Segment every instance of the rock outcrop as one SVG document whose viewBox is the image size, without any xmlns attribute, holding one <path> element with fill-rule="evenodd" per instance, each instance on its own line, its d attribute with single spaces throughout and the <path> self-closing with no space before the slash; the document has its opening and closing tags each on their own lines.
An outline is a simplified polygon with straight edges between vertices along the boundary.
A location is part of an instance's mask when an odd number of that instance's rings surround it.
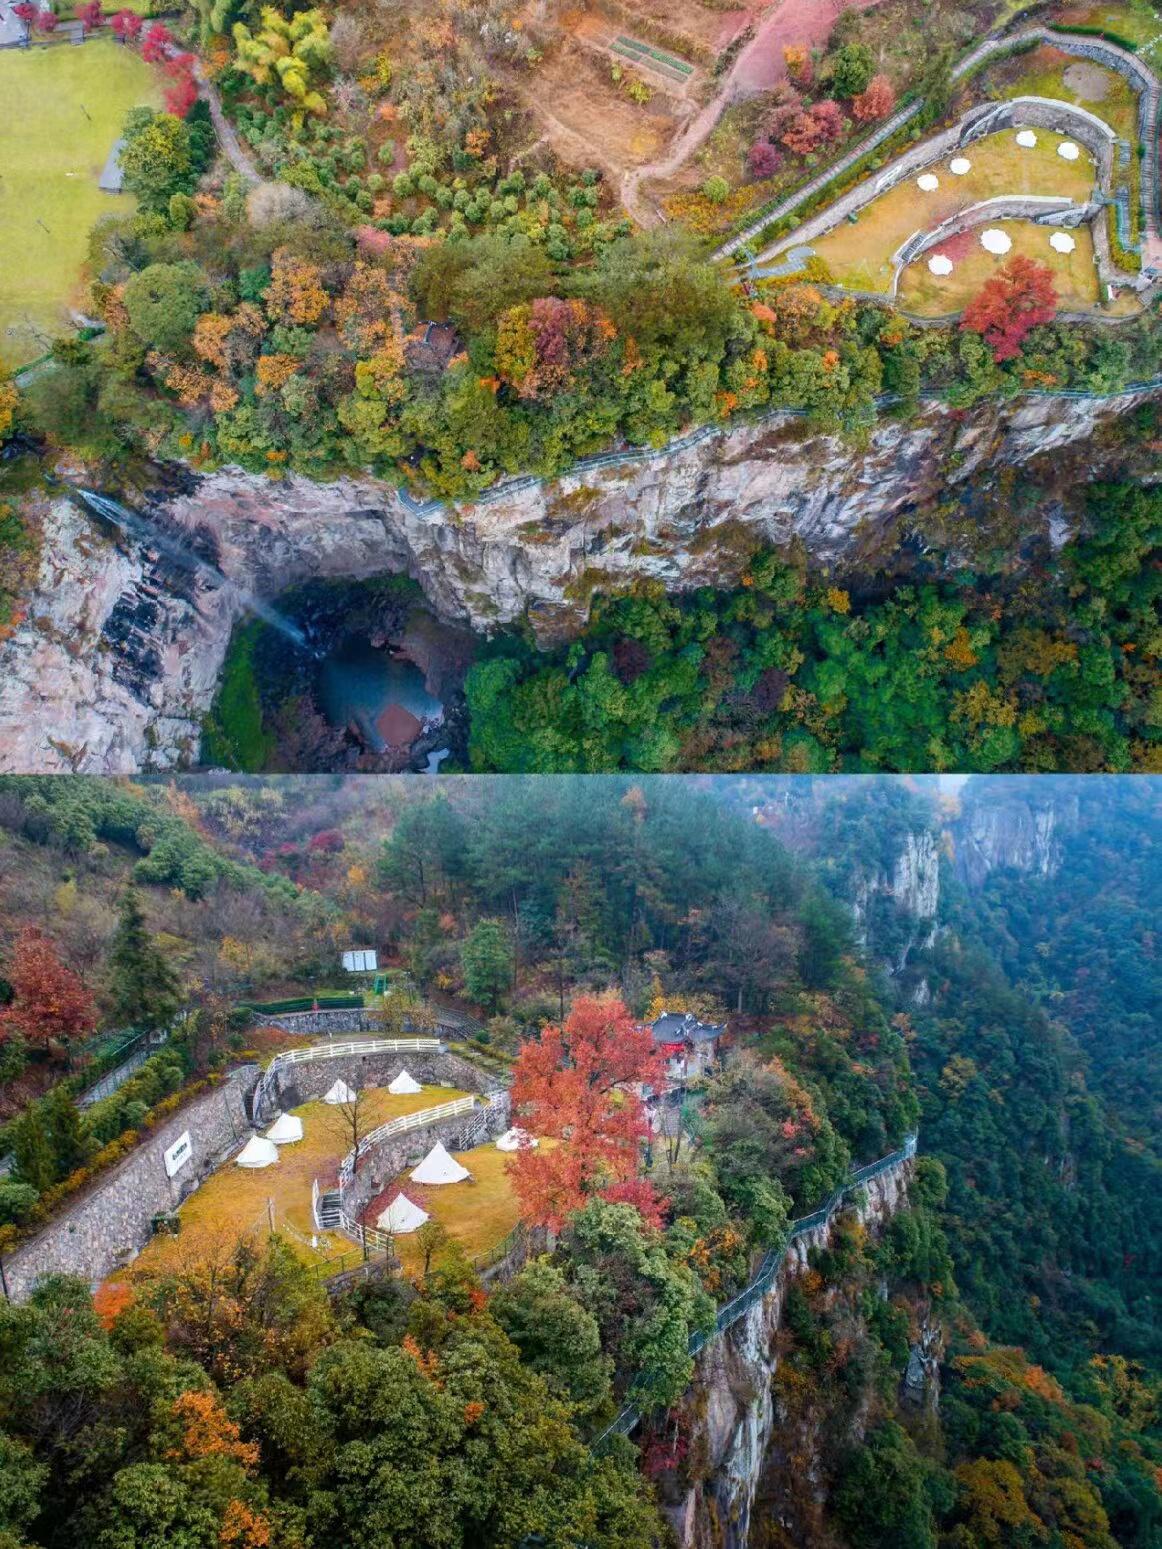
<svg viewBox="0 0 1162 1549">
<path fill-rule="evenodd" d="M 988 802 L 966 799 L 962 812 L 953 829 L 956 863 L 959 876 L 970 888 L 979 888 L 993 871 L 1007 868 L 1048 878 L 1056 874 L 1064 859 L 1063 833 L 1079 821 L 1079 799 L 1076 791 L 1053 789 L 1050 781 L 1044 790 L 1032 786 L 992 791 Z"/>
<path fill-rule="evenodd" d="M 901 973 L 907 965 L 909 956 L 916 948 L 930 946 L 935 939 L 940 899 L 940 848 L 937 834 L 932 829 L 915 829 L 904 834 L 890 872 L 880 869 L 873 871 L 860 870 L 852 877 L 851 904 L 856 924 L 856 934 L 861 947 L 868 947 L 869 917 L 875 901 L 891 901 L 904 933 L 892 940 L 888 965 L 892 973 Z"/>
<path fill-rule="evenodd" d="M 931 402 L 910 422 L 883 421 L 860 453 L 838 438 L 806 433 L 802 419 L 783 413 L 754 425 L 697 433 L 656 453 L 609 455 L 548 483 L 518 479 L 482 501 L 456 508 L 404 502 L 393 488 L 366 478 L 321 484 L 294 477 L 275 482 L 227 468 L 144 513 L 160 535 L 158 546 L 98 530 L 68 499 L 46 509 L 41 569 L 21 626 L 0 649 L 0 770 L 128 772 L 186 767 L 197 759 L 201 721 L 212 701 L 233 625 L 246 609 L 248 595 L 267 602 L 306 579 L 406 573 L 418 581 L 439 618 L 486 632 L 528 613 L 543 639 L 566 637 L 583 623 L 593 591 L 651 577 L 673 588 L 733 584 L 757 547 L 800 545 L 815 565 L 840 574 L 871 566 L 911 536 L 914 512 L 989 475 L 1088 437 L 1103 419 L 1132 407 L 1140 394 L 1110 399 L 1033 398 L 959 411 Z M 175 569 L 165 539 L 196 547 L 224 575 Z M 1063 524 L 1046 520 L 1045 541 L 1062 542 Z"/>
</svg>

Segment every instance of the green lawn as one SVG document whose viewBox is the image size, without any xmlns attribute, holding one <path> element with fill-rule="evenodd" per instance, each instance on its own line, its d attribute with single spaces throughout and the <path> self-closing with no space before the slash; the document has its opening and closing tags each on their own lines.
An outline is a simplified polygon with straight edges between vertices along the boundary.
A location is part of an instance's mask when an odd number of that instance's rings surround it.
<svg viewBox="0 0 1162 1549">
<path fill-rule="evenodd" d="M 1091 4 L 1062 4 L 1045 20 L 1068 26 L 1099 27 L 1135 45 L 1144 58 L 1156 69 L 1162 60 L 1162 12 L 1147 0 L 1117 0 L 1113 3 L 1101 3 Z"/>
<path fill-rule="evenodd" d="M 916 230 L 933 228 L 970 205 L 1005 194 L 1062 195 L 1084 203 L 1093 187 L 1095 174 L 1092 160 L 1083 149 L 1080 159 L 1072 164 L 1057 155 L 1058 135 L 1038 130 L 1038 144 L 1028 150 L 1017 145 L 1014 130 L 1008 129 L 972 143 L 964 152 L 973 165 L 969 173 L 955 177 L 948 169 L 948 159 L 924 169 L 937 175 L 940 187 L 928 194 L 921 191 L 911 175 L 863 209 L 856 223 L 843 223 L 811 245 L 827 264 L 837 284 L 860 290 L 888 292 L 894 275 L 890 256 Z"/>
<path fill-rule="evenodd" d="M 67 307 L 84 300 L 81 278 L 90 228 L 101 214 L 133 207 L 129 196 L 101 193 L 97 181 L 129 107 L 161 103 L 156 74 L 136 53 L 104 37 L 78 46 L 62 45 L 30 50 L 8 50 L 0 54 L 0 95 L 6 109 L 0 119 L 0 360 L 13 367 L 43 354 L 45 339 L 68 329 Z"/>
<path fill-rule="evenodd" d="M 1048 45 L 1043 45 L 1022 56 L 1024 66 L 1017 77 L 999 89 L 998 96 L 1009 99 L 1024 95 L 1043 96 L 1081 106 L 1104 120 L 1121 136 L 1132 144 L 1137 142 L 1138 97 L 1126 77 L 1091 60 L 1071 55 Z"/>
<path fill-rule="evenodd" d="M 1098 280 L 1094 262 L 1092 239 L 1086 226 L 1070 231 L 1077 244 L 1072 254 L 1060 254 L 1050 246 L 1050 229 L 1025 221 L 1003 221 L 995 224 L 1010 235 L 1013 244 L 1010 254 L 1000 258 L 987 252 L 978 241 L 982 227 L 958 236 L 954 241 L 925 253 L 902 273 L 897 298 L 902 309 L 923 316 L 945 316 L 961 311 L 986 281 L 1003 266 L 1011 255 L 1019 253 L 1036 260 L 1052 269 L 1062 310 L 1081 310 L 1096 306 L 1098 299 Z M 953 273 L 944 277 L 933 276 L 926 265 L 934 252 L 944 252 L 955 261 Z"/>
</svg>

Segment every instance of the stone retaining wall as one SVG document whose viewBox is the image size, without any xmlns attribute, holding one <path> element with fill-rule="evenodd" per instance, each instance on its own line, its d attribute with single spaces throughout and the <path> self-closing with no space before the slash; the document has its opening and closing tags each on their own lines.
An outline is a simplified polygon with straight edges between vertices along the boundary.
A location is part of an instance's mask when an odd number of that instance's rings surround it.
<svg viewBox="0 0 1162 1549">
<path fill-rule="evenodd" d="M 352 1181 L 343 1191 L 343 1206 L 350 1217 L 356 1217 L 385 1186 L 406 1169 L 413 1168 L 425 1157 L 437 1140 L 441 1140 L 450 1152 L 464 1152 L 470 1148 L 463 1143 L 470 1130 L 484 1117 L 489 1144 L 509 1127 L 509 1105 L 504 1102 L 491 1109 L 478 1108 L 471 1112 L 446 1118 L 387 1139 L 371 1147 L 361 1156 L 358 1171 Z"/>
<path fill-rule="evenodd" d="M 42 1276 L 59 1273 L 78 1276 L 95 1286 L 138 1253 L 150 1237 L 153 1216 L 173 1210 L 251 1133 L 244 1100 L 257 1081 L 259 1067 L 249 1064 L 233 1072 L 220 1086 L 192 1100 L 106 1175 L 84 1197 L 67 1207 L 34 1238 L 16 1248 L 3 1264 L 8 1296 L 13 1302 L 25 1302 Z M 192 1154 L 172 1179 L 165 1172 L 162 1154 L 188 1130 Z"/>
<path fill-rule="evenodd" d="M 288 1109 L 321 1097 L 340 1079 L 355 1089 L 385 1086 L 405 1069 L 422 1085 L 447 1086 L 482 1094 L 496 1089 L 498 1081 L 462 1057 L 449 1053 L 405 1051 L 362 1055 L 341 1055 L 277 1067 L 274 1090 L 280 1107 Z"/>
<path fill-rule="evenodd" d="M 253 1021 L 255 1025 L 280 1028 L 289 1033 L 306 1036 L 327 1035 L 342 1033 L 367 1033 L 374 1030 L 367 1011 L 362 1008 L 337 1008 L 279 1014 L 254 1012 Z"/>
</svg>

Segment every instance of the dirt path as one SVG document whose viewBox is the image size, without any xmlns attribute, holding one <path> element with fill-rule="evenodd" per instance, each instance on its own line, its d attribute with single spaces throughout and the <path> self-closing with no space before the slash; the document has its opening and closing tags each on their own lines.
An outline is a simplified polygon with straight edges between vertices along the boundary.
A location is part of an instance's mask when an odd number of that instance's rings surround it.
<svg viewBox="0 0 1162 1549">
<path fill-rule="evenodd" d="M 665 220 L 659 211 L 641 197 L 641 185 L 651 179 L 672 177 L 707 140 L 727 108 L 734 103 L 769 90 L 787 77 L 782 52 L 784 45 L 799 43 L 812 47 L 824 43 L 838 15 L 846 7 L 843 0 L 776 0 L 760 16 L 753 39 L 742 49 L 715 96 L 680 132 L 664 155 L 652 162 L 624 173 L 619 190 L 624 209 L 641 225 L 648 227 Z M 878 0 L 849 0 L 856 10 L 868 8 Z"/>
</svg>

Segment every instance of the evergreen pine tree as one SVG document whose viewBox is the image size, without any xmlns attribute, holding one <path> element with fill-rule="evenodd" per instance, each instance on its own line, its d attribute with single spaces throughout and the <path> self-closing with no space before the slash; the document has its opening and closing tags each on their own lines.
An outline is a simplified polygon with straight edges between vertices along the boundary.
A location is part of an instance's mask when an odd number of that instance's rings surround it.
<svg viewBox="0 0 1162 1549">
<path fill-rule="evenodd" d="M 44 1117 L 53 1159 L 55 1173 L 58 1178 L 64 1178 L 84 1164 L 87 1156 L 87 1149 L 80 1113 L 70 1093 L 62 1086 L 54 1089 L 44 1104 Z"/>
<path fill-rule="evenodd" d="M 38 1107 L 34 1105 L 27 1110 L 14 1129 L 13 1144 L 14 1165 L 12 1175 L 14 1181 L 27 1184 L 42 1193 L 56 1181 L 52 1148 L 47 1130 Z"/>
<path fill-rule="evenodd" d="M 176 1012 L 179 1001 L 179 985 L 175 974 L 149 933 L 136 889 L 129 887 L 122 900 L 119 922 L 110 953 L 110 990 L 115 1020 L 121 1028 L 151 1031 L 167 1026 Z"/>
</svg>

